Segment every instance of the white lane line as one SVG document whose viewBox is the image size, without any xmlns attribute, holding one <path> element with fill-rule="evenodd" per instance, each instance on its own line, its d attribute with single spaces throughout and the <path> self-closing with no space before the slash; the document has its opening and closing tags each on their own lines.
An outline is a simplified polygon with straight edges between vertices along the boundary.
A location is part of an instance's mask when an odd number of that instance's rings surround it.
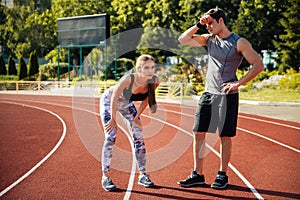
<svg viewBox="0 0 300 200">
<path fill-rule="evenodd" d="M 257 133 L 252 132 L 248 130 L 237 127 L 237 129 L 239 129 L 243 131 L 251 134 L 265 139 L 276 144 L 278 144 L 284 147 L 297 152 L 298 152 L 299 154 L 300 150 L 297 149 L 293 147 L 287 145 L 280 142 L 267 137 L 259 134 Z M 296 129 L 300 129 L 300 128 L 284 124 L 270 121 L 266 120 L 257 119 L 249 117 L 245 117 L 246 118 L 267 123 L 278 125 Z M 42 102 L 45 104 L 49 104 L 58 106 L 62 106 L 71 108 L 75 108 L 79 110 L 85 111 L 90 113 L 99 115 L 99 114 L 94 112 L 94 111 L 87 110 L 80 108 L 73 107 L 60 104 L 54 103 Z M 168 110 L 168 112 L 169 112 L 186 116 L 190 117 L 194 117 L 194 115 L 178 112 L 179 111 Z M 40 103 L 39 101 L 29 100 L 30 102 L 35 102 Z M 159 109 L 162 110 L 167 110 L 165 109 Z M 28 100 L 24 100 L 27 101 L 29 101 Z M 241 116 L 243 117 L 245 116 Z"/>
<path fill-rule="evenodd" d="M 281 145 L 281 146 L 297 152 L 298 154 L 300 151 L 300 150 L 290 146 L 282 143 L 273 139 L 270 138 L 257 133 L 253 132 L 249 130 L 244 129 L 239 127 L 236 128 L 240 130 L 241 130 L 247 133 L 260 137 L 276 144 Z M 170 112 L 177 114 L 183 115 L 185 116 L 194 117 L 194 115 L 187 114 L 181 113 L 177 111 L 167 111 Z M 283 125 L 285 124 L 281 124 L 279 123 L 276 125 Z"/>
<path fill-rule="evenodd" d="M 258 137 L 260 137 L 267 140 L 277 144 L 281 146 L 289 149 L 298 153 L 300 153 L 300 150 L 287 145 L 272 139 L 267 137 L 251 131 L 241 128 L 238 127 L 236 128 L 247 133 L 254 135 Z"/>
<path fill-rule="evenodd" d="M 300 130 L 300 127 L 298 127 L 294 126 L 281 123 L 270 121 L 268 120 L 258 119 L 251 117 L 250 117 L 239 115 L 239 117 L 247 119 L 249 119 L 262 122 L 268 123 L 276 125 L 283 126 L 290 128 L 297 129 L 295 130 Z"/>
<path fill-rule="evenodd" d="M 257 198 L 258 199 L 262 200 L 264 199 L 252 185 L 236 168 L 230 163 L 228 165 L 240 178 L 247 186 Z M 209 145 L 205 145 L 212 151 L 220 158 L 221 156 L 217 151 L 210 146 Z"/>
<path fill-rule="evenodd" d="M 129 133 L 122 127 L 118 125 L 118 126 L 126 135 L 127 136 L 131 146 L 132 152 L 132 166 L 129 180 L 126 192 L 123 199 L 126 200 L 128 200 L 130 197 L 132 190 L 135 177 L 136 167 L 137 163 L 135 157 L 134 145 L 133 140 Z"/>
<path fill-rule="evenodd" d="M 124 196 L 124 200 L 126 200 L 130 198 L 131 192 L 132 190 L 135 177 L 136 167 L 137 163 L 136 162 L 134 149 L 134 145 L 132 139 L 132 138 L 130 135 L 123 127 L 119 126 L 118 126 L 126 135 L 127 136 L 131 146 L 133 156 L 132 163 L 132 167 L 130 176 L 127 189 L 125 194 Z M 77 107 L 60 104 L 47 102 L 42 102 L 43 104 L 53 105 L 58 106 L 65 107 L 78 110 L 83 111 L 100 116 L 100 114 L 94 111 L 92 111 L 80 108 Z M 37 103 L 41 103 L 41 102 L 32 100 L 21 100 L 23 101 Z M 21 104 L 19 105 L 23 105 L 25 104 Z M 19 103 L 14 103 L 17 104 Z"/>
<path fill-rule="evenodd" d="M 39 162 L 31 169 L 17 180 L 12 184 L 0 192 L 0 197 L 2 196 L 18 184 L 26 178 L 31 174 L 46 161 L 49 157 L 53 155 L 54 153 L 59 147 L 63 141 L 66 135 L 66 125 L 64 121 L 60 116 L 53 112 L 42 108 L 37 107 L 19 103 L 11 102 L 0 101 L 0 102 L 4 103 L 8 103 L 18 105 L 24 106 L 40 110 L 47 112 L 53 115 L 58 118 L 61 122 L 63 126 L 63 131 L 62 135 L 60 139 L 53 149 Z"/>
<path fill-rule="evenodd" d="M 252 185 L 235 167 L 230 163 L 228 165 L 236 174 L 247 186 L 257 198 L 258 199 L 264 199 Z M 160 122 L 175 128 L 192 137 L 193 137 L 193 134 L 173 124 L 171 124 L 165 121 L 142 114 L 144 116 Z M 206 143 L 205 145 L 215 154 L 219 157 L 220 157 L 220 154 L 209 145 Z"/>
<path fill-rule="evenodd" d="M 258 199 L 263 199 L 263 198 L 251 184 L 234 166 L 230 163 L 229 162 L 229 166 L 239 177 L 248 187 L 252 192 Z M 134 173 L 133 172 L 130 176 L 130 179 L 126 193 L 124 197 L 124 199 L 129 199 L 130 195 L 132 190 L 134 177 Z M 143 114 L 143 116 L 145 116 L 161 122 L 178 129 L 178 130 L 182 131 L 187 134 L 191 136 L 194 136 L 189 132 L 188 132 L 181 128 L 169 123 Z M 169 111 L 168 109 L 168 112 L 174 112 L 172 113 L 182 114 L 186 116 L 194 117 L 193 115 L 182 113 L 174 111 Z M 73 108 L 96 114 L 99 115 L 99 114 L 92 111 L 87 110 L 74 107 L 71 108 Z M 216 155 L 220 157 L 220 155 L 217 151 L 213 150 L 212 150 Z M 207 147 L 211 149 L 213 149 L 212 147 L 207 144 L 206 145 Z M 71 107 L 69 106 L 61 105 L 59 104 L 54 104 L 60 106 Z M 132 165 L 135 166 L 136 166 L 136 164 Z M 50 104 L 52 103 L 48 103 L 46 104 Z M 127 133 L 126 131 L 123 132 Z M 45 103 L 47 102 L 42 102 Z M 133 168 L 132 169 L 133 171 Z M 134 170 L 135 172 L 135 169 Z"/>
<path fill-rule="evenodd" d="M 242 118 L 250 119 L 253 120 L 267 123 L 277 125 L 286 127 L 298 130 L 300 130 L 300 127 L 295 126 L 291 125 L 283 124 L 284 123 L 275 122 L 268 120 L 259 119 L 251 117 L 245 116 L 239 114 L 238 116 Z M 179 107 L 190 109 L 194 109 L 192 110 L 196 109 L 191 106 L 183 106 L 185 105 Z M 171 107 L 176 107 L 175 105 Z"/>
</svg>

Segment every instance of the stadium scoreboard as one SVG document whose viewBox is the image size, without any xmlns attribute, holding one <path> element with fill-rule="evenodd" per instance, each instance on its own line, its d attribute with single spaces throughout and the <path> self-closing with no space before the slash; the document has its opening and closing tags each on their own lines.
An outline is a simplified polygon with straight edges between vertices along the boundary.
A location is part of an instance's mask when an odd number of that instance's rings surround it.
<svg viewBox="0 0 300 200">
<path fill-rule="evenodd" d="M 110 37 L 110 22 L 109 15 L 105 14 L 97 14 L 95 15 L 89 15 L 72 17 L 60 18 L 58 20 L 58 45 L 62 47 L 82 46 L 89 45 L 97 45 L 101 43 L 105 42 L 106 39 Z"/>
</svg>

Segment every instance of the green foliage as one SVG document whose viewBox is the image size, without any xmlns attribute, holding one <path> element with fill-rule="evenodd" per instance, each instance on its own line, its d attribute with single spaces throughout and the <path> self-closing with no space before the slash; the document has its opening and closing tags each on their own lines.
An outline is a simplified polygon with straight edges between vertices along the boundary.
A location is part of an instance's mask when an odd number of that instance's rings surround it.
<svg viewBox="0 0 300 200">
<path fill-rule="evenodd" d="M 7 75 L 7 71 L 4 59 L 3 55 L 1 53 L 0 58 L 0 75 Z"/>
<path fill-rule="evenodd" d="M 19 60 L 18 67 L 18 74 L 19 80 L 21 80 L 25 78 L 27 78 L 28 74 L 26 73 L 28 73 L 27 66 L 23 57 L 22 56 Z"/>
<path fill-rule="evenodd" d="M 296 91 L 300 92 L 300 72 L 298 73 L 296 73 L 296 71 L 292 69 L 289 69 L 285 75 L 286 76 L 279 81 L 279 86 L 282 88 L 292 89 Z"/>
<path fill-rule="evenodd" d="M 255 77 L 252 81 L 252 82 L 256 82 L 261 81 L 265 79 L 269 78 L 268 72 L 267 71 L 263 71 Z"/>
<path fill-rule="evenodd" d="M 44 56 L 47 52 L 44 51 L 48 49 L 53 49 L 56 47 L 57 43 L 57 31 L 55 28 L 57 23 L 50 10 L 46 10 L 46 11 L 40 14 L 36 13 L 31 14 L 26 20 L 26 22 L 24 26 L 24 31 L 28 33 L 26 36 L 27 39 L 23 42 L 22 43 L 27 46 L 27 51 L 23 52 L 24 57 L 28 57 L 30 52 L 36 51 L 37 56 Z"/>
<path fill-rule="evenodd" d="M 262 81 L 269 78 L 270 77 L 274 75 L 278 75 L 278 71 L 274 70 L 270 71 L 266 70 L 260 73 L 253 79 L 247 84 L 251 84 L 257 82 Z M 247 74 L 249 70 L 237 70 L 237 73 L 236 74 L 238 79 L 240 79 Z"/>
<path fill-rule="evenodd" d="M 50 63 L 54 63 L 58 62 L 58 48 L 56 48 L 52 50 L 45 56 L 45 59 L 49 61 Z M 67 62 L 68 60 L 68 53 L 67 49 L 60 49 L 60 55 L 59 53 L 60 57 L 59 57 L 60 62 Z"/>
<path fill-rule="evenodd" d="M 233 25 L 232 30 L 243 37 L 247 38 L 250 42 L 255 50 L 259 52 L 262 50 L 274 50 L 274 47 L 272 41 L 277 38 L 279 34 L 283 33 L 283 29 L 280 27 L 279 20 L 281 17 L 280 11 L 282 10 L 285 1 L 269 0 L 259 0 L 255 1 L 241 0 L 238 17 L 236 21 Z"/>
<path fill-rule="evenodd" d="M 30 42 L 32 38 L 28 38 L 28 35 L 29 32 L 25 27 L 26 20 L 30 15 L 33 11 L 30 6 L 15 6 L 13 7 L 8 9 L 4 9 L 4 15 L 6 15 L 6 19 L 5 23 L 0 25 L 0 33 L 1 41 L 3 41 L 3 46 L 7 48 L 11 51 L 12 55 L 15 56 L 19 57 L 23 54 L 25 54 L 30 50 L 30 46 L 28 46 L 28 43 L 23 41 L 27 41 Z M 27 40 L 25 39 L 27 38 L 29 39 Z"/>
<path fill-rule="evenodd" d="M 240 99 L 247 100 L 263 101 L 278 102 L 299 102 L 300 96 L 300 92 L 295 92 L 295 90 L 289 89 L 279 89 L 279 87 L 275 88 L 271 88 L 265 87 L 264 88 L 258 89 L 251 89 L 247 91 L 245 90 L 240 91 L 239 93 Z"/>
<path fill-rule="evenodd" d="M 187 84 L 189 85 L 184 86 L 184 90 L 183 93 L 185 96 L 189 96 L 197 94 L 196 93 L 196 89 L 195 91 L 196 88 L 191 84 Z"/>
<path fill-rule="evenodd" d="M 284 10 L 283 15 L 279 21 L 281 25 L 284 32 L 281 33 L 277 39 L 273 41 L 275 46 L 278 51 L 278 58 L 277 60 L 280 71 L 283 72 L 287 69 L 292 68 L 298 70 L 300 66 L 300 23 L 299 14 L 300 0 L 289 0 L 284 6 Z"/>
<path fill-rule="evenodd" d="M 18 81 L 19 80 L 18 77 L 19 76 L 13 75 L 0 75 L 0 81 Z"/>
<path fill-rule="evenodd" d="M 157 27 L 169 29 L 181 33 L 198 21 L 203 13 L 216 6 L 220 7 L 226 12 L 227 16 L 228 26 L 235 32 L 248 39 L 251 43 L 256 51 L 265 50 L 277 51 L 278 55 L 277 62 L 280 68 L 280 72 L 284 72 L 288 68 L 298 69 L 300 65 L 299 60 L 300 29 L 298 11 L 300 6 L 298 0 L 257 0 L 253 1 L 243 0 L 230 0 L 226 1 L 220 0 L 201 1 L 197 0 L 176 0 L 172 1 L 162 0 L 151 0 L 147 1 L 141 0 L 57 0 L 53 1 L 49 0 L 28 0 L 24 1 L 15 1 L 14 7 L 10 9 L 0 4 L 0 43 L 8 53 L 15 57 L 29 57 L 30 53 L 35 50 L 38 57 L 48 55 L 52 62 L 57 62 L 57 53 L 49 53 L 57 48 L 57 18 L 107 13 L 110 15 L 111 27 L 111 35 L 135 28 L 150 27 Z M 173 55 L 183 56 L 185 64 L 196 64 L 194 55 L 201 56 L 204 51 L 199 53 L 193 48 L 183 48 L 177 52 L 172 50 L 166 51 L 156 47 L 152 52 L 156 56 L 163 62 L 166 56 Z M 170 37 L 168 34 L 162 35 L 145 32 L 142 38 L 144 43 L 151 41 L 154 44 L 162 41 L 174 40 L 174 37 Z M 132 52 L 121 56 L 129 58 L 135 59 L 136 53 L 143 53 L 142 52 Z M 199 34 L 208 32 L 204 28 L 199 30 Z M 247 68 L 247 63 L 242 64 Z M 62 61 L 65 61 L 64 53 Z"/>
<path fill-rule="evenodd" d="M 112 24 L 111 29 L 112 33 L 115 34 L 123 31 L 141 27 L 145 17 L 147 16 L 145 12 L 147 1 L 141 0 L 112 0 L 110 6 L 112 7 L 111 20 Z"/>
<path fill-rule="evenodd" d="M 17 71 L 15 62 L 12 56 L 9 56 L 8 61 L 8 75 L 17 75 Z"/>
<path fill-rule="evenodd" d="M 130 59 L 124 58 L 119 58 L 118 61 L 119 64 L 123 70 L 128 71 L 132 69 L 135 69 L 134 61 Z"/>
<path fill-rule="evenodd" d="M 40 72 L 43 77 L 43 79 L 49 79 L 53 80 L 53 79 L 57 78 L 57 73 L 58 63 L 49 63 L 40 66 L 39 69 Z M 68 63 L 59 63 L 60 67 L 60 74 L 63 74 L 68 72 L 68 67 L 67 69 Z M 71 70 L 74 68 L 70 69 Z"/>
<path fill-rule="evenodd" d="M 295 70 L 291 68 L 285 71 L 287 72 L 282 74 L 277 70 L 269 71 L 265 71 L 260 74 L 254 79 L 239 89 L 241 98 L 242 99 L 256 100 L 279 101 L 294 101 L 298 99 L 295 97 L 300 95 L 294 95 L 294 93 L 300 94 L 300 73 Z M 275 75 L 285 75 L 279 81 L 277 85 L 271 84 L 266 84 L 266 82 L 261 82 Z M 238 78 L 243 76 L 249 71 L 238 70 L 237 74 Z M 286 98 L 281 100 L 277 96 L 282 94 L 282 98 Z M 260 87 L 253 87 L 256 85 L 260 85 Z M 283 95 L 290 95 L 290 97 L 286 97 Z M 298 100 L 299 102 L 299 97 Z"/>
<path fill-rule="evenodd" d="M 240 1 L 242 0 L 229 0 L 225 1 L 221 0 L 214 0 L 206 1 L 192 0 L 186 1 L 188 0 L 180 0 L 179 3 L 179 10 L 176 10 L 177 15 L 180 17 L 178 21 L 173 23 L 177 23 L 178 31 L 182 31 L 187 29 L 196 23 L 200 19 L 203 14 L 209 10 L 209 9 L 214 8 L 217 6 L 223 9 L 225 12 L 227 16 L 228 26 L 231 27 L 233 23 L 236 23 L 236 19 L 238 14 L 238 10 L 240 6 Z M 207 32 L 204 27 L 203 29 L 199 30 L 199 32 L 203 33 L 207 33 Z"/>
<path fill-rule="evenodd" d="M 36 51 L 33 51 L 30 55 L 28 63 L 29 72 L 28 74 L 29 76 L 33 76 L 38 73 L 39 73 L 39 68 L 38 59 L 36 53 Z"/>
<path fill-rule="evenodd" d="M 110 64 L 108 66 L 104 71 L 104 75 L 106 72 L 106 79 L 108 79 L 119 80 L 124 74 L 128 73 L 131 69 L 134 70 L 134 64 L 133 66 L 134 61 L 130 59 L 122 58 L 118 59 L 116 60 L 118 61 L 114 61 Z"/>
</svg>

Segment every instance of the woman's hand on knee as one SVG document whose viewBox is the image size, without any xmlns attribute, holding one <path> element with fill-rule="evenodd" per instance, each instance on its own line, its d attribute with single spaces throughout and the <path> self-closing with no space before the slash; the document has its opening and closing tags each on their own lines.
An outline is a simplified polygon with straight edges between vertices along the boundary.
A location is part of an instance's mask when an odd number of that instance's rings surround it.
<svg viewBox="0 0 300 200">
<path fill-rule="evenodd" d="M 104 125 L 104 129 L 106 133 L 110 133 L 113 129 L 117 127 L 115 120 L 112 119 L 110 120 L 105 124 Z"/>
<path fill-rule="evenodd" d="M 133 131 L 135 127 L 140 128 L 142 131 L 142 125 L 140 120 L 138 119 L 140 118 L 134 118 L 132 126 L 132 131 Z"/>
</svg>

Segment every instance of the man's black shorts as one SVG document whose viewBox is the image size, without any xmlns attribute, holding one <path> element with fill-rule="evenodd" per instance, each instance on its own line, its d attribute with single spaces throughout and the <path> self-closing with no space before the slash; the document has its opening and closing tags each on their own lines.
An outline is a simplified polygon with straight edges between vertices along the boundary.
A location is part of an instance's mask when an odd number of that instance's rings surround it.
<svg viewBox="0 0 300 200">
<path fill-rule="evenodd" d="M 239 97 L 237 92 L 236 94 L 222 95 L 212 94 L 205 91 L 199 100 L 197 109 L 195 115 L 194 123 L 193 132 L 204 132 L 215 133 L 218 127 L 220 137 L 227 136 L 232 137 L 236 135 L 237 119 L 238 115 L 238 111 Z"/>
</svg>

